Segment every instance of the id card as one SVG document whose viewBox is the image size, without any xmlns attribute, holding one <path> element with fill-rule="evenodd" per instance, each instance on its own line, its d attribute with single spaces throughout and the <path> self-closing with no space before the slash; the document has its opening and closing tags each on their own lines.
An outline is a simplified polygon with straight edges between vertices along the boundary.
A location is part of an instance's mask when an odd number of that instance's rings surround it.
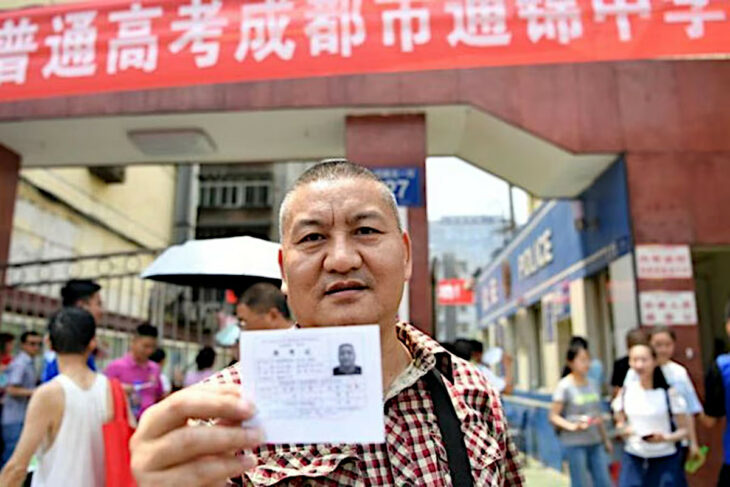
<svg viewBox="0 0 730 487">
<path fill-rule="evenodd" d="M 264 429 L 266 444 L 342 443 L 351 444 L 384 443 L 384 421 L 380 341 L 380 331 L 378 325 L 347 326 L 240 332 L 240 369 L 243 396 L 253 400 L 258 412 L 253 421 Z"/>
</svg>

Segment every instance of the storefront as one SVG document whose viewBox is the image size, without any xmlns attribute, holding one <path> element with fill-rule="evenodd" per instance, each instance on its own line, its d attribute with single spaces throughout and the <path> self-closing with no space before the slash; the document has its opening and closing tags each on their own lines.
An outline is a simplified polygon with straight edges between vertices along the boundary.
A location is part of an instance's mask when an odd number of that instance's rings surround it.
<svg viewBox="0 0 730 487">
<path fill-rule="evenodd" d="M 623 331 L 637 326 L 635 293 L 633 289 L 633 265 L 624 162 L 618 161 L 599 177 L 592 186 L 575 199 L 546 202 L 510 243 L 484 271 L 477 284 L 478 319 L 489 343 L 504 347 L 515 356 L 517 390 L 551 390 L 559 379 L 567 344 L 573 334 L 588 338 L 593 356 L 601 360 L 606 372 L 617 353 L 623 353 Z"/>
<path fill-rule="evenodd" d="M 609 376 L 614 357 L 624 353 L 624 331 L 638 326 L 636 291 L 624 161 L 618 160 L 584 192 L 573 200 L 556 200 L 545 202 L 505 249 L 484 269 L 476 285 L 478 317 L 487 344 L 501 346 L 514 357 L 515 394 L 503 400 L 512 425 L 523 430 L 527 451 L 549 465 L 560 469 L 561 454 L 557 439 L 547 420 L 551 392 L 560 378 L 570 336 L 581 335 L 589 340 L 592 355 L 603 363 L 603 377 Z"/>
</svg>

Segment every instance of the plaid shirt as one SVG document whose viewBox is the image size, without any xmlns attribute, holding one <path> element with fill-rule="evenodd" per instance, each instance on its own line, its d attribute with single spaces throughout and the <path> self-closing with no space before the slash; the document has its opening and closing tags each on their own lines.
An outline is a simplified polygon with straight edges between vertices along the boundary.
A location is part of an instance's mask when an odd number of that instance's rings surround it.
<svg viewBox="0 0 730 487">
<path fill-rule="evenodd" d="M 252 486 L 291 485 L 296 486 L 377 486 L 388 485 L 407 486 L 426 485 L 435 487 L 451 485 L 447 456 L 430 396 L 423 378 L 439 362 L 447 389 L 462 426 L 475 486 L 519 486 L 524 483 L 519 468 L 517 451 L 508 435 L 506 421 L 499 396 L 474 365 L 452 356 L 435 341 L 411 325 L 397 324 L 398 337 L 410 351 L 413 361 L 406 371 L 397 379 L 386 396 L 384 408 L 386 440 L 385 444 L 351 445 L 314 444 L 310 445 L 265 445 L 254 451 L 259 464 L 247 473 L 242 484 Z M 237 366 L 226 368 L 206 381 L 214 383 L 241 383 Z"/>
</svg>

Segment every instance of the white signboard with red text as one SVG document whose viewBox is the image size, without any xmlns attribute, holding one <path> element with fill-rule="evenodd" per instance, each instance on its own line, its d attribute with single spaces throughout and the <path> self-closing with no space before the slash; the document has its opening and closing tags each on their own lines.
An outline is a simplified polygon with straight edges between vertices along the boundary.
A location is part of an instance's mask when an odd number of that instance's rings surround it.
<svg viewBox="0 0 730 487">
<path fill-rule="evenodd" d="M 685 245 L 638 245 L 636 248 L 637 272 L 639 279 L 691 279 L 693 275 L 691 254 L 689 246 Z"/>
<path fill-rule="evenodd" d="M 643 326 L 648 326 L 696 325 L 698 321 L 695 294 L 691 291 L 646 291 L 639 294 L 641 321 Z"/>
</svg>

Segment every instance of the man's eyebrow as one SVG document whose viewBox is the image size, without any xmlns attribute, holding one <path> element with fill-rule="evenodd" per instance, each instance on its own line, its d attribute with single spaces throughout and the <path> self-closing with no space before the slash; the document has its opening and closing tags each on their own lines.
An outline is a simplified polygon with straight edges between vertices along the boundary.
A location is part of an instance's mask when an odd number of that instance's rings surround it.
<svg viewBox="0 0 730 487">
<path fill-rule="evenodd" d="M 295 221 L 292 229 L 295 231 L 299 229 L 314 226 L 316 227 L 323 226 L 323 223 L 321 219 L 313 218 L 303 218 Z"/>
<path fill-rule="evenodd" d="M 356 214 L 347 220 L 351 223 L 355 223 L 359 222 L 363 220 L 372 219 L 385 220 L 385 218 L 381 213 L 377 211 L 372 210 L 370 211 L 363 211 Z"/>
</svg>

